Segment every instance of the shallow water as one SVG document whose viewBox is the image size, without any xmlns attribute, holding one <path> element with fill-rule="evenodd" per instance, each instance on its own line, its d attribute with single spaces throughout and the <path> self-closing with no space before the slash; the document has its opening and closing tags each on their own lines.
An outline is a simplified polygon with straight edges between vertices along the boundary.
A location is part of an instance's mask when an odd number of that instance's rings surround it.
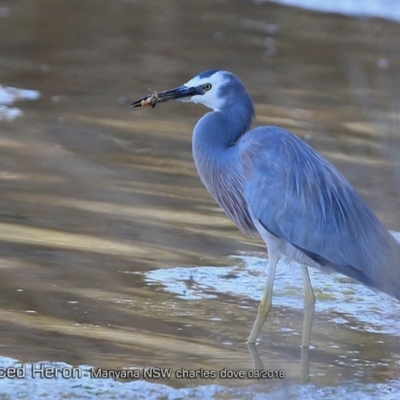
<svg viewBox="0 0 400 400">
<path fill-rule="evenodd" d="M 19 362 L 27 366 L 42 361 L 109 369 L 156 367 L 194 370 L 253 369 L 254 363 L 245 342 L 253 322 L 265 279 L 266 255 L 261 241 L 243 236 L 223 214 L 200 183 L 191 156 L 191 130 L 205 109 L 198 105 L 166 104 L 153 109 L 131 110 L 128 103 L 146 94 L 148 88 L 162 90 L 179 85 L 202 70 L 212 68 L 230 69 L 242 78 L 256 103 L 257 124 L 281 125 L 301 136 L 335 164 L 357 188 L 389 228 L 400 231 L 399 118 L 399 23 L 377 19 L 358 19 L 289 8 L 273 4 L 229 1 L 217 2 L 142 1 L 90 2 L 21 2 L 0 8 L 0 85 L 39 91 L 40 99 L 13 103 L 23 114 L 11 122 L 0 122 L 0 324 L 0 367 Z M 159 379 L 167 388 L 135 382 L 149 398 L 204 398 L 204 390 L 216 398 L 262 398 L 266 390 L 281 398 L 341 396 L 359 394 L 367 398 L 383 392 L 388 398 L 399 389 L 398 302 L 334 275 L 311 274 L 318 299 L 307 363 L 301 356 L 302 299 L 298 272 L 279 267 L 273 309 L 256 348 L 265 368 L 285 370 L 286 378 L 268 386 L 245 379 Z M 57 380 L 61 393 L 80 385 L 93 385 L 93 391 L 115 389 L 121 399 L 126 388 L 111 380 L 72 381 Z M 55 390 L 54 380 L 4 380 L 12 390 L 32 391 L 32 385 L 43 385 L 43 390 Z M 310 385 L 300 386 L 307 365 Z M 79 389 L 71 398 L 83 396 Z"/>
</svg>

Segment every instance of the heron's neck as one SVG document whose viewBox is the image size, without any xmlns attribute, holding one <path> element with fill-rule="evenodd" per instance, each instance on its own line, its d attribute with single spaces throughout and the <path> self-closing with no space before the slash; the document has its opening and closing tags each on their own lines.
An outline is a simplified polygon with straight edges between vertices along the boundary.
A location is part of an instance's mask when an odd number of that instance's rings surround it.
<svg viewBox="0 0 400 400">
<path fill-rule="evenodd" d="M 248 211 L 244 193 L 243 183 L 244 173 L 242 165 L 240 161 L 237 142 L 240 137 L 246 132 L 250 125 L 253 114 L 240 115 L 232 109 L 226 112 L 211 112 L 205 115 L 196 125 L 193 135 L 193 155 L 198 172 L 202 181 L 213 197 L 241 230 L 250 234 L 254 228 Z"/>
<path fill-rule="evenodd" d="M 238 139 L 247 131 L 251 124 L 254 115 L 252 110 L 245 109 L 244 107 L 231 107 L 226 110 L 220 111 L 209 112 L 199 120 L 194 129 L 193 136 L 193 152 L 196 161 L 196 156 L 203 156 L 209 158 L 218 157 L 220 158 L 227 149 L 235 145 Z"/>
<path fill-rule="evenodd" d="M 210 191 L 214 191 L 210 186 L 219 175 L 223 180 L 223 176 L 233 171 L 229 168 L 237 168 L 238 165 L 236 144 L 238 140 L 247 130 L 250 126 L 253 115 L 251 112 L 244 113 L 244 107 L 232 107 L 222 111 L 216 111 L 208 113 L 199 120 L 194 129 L 192 143 L 194 160 L 200 176 L 202 180 Z"/>
</svg>

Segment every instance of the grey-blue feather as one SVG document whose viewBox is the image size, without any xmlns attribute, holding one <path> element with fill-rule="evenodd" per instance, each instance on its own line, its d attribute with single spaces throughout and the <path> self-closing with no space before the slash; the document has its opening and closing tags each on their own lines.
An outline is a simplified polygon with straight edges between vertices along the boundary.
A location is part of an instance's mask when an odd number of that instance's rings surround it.
<svg viewBox="0 0 400 400">
<path fill-rule="evenodd" d="M 337 170 L 306 143 L 286 130 L 276 127 L 260 127 L 246 133 L 237 144 L 245 175 L 245 197 L 252 216 L 258 220 L 267 231 L 291 244 L 319 264 L 330 267 L 365 284 L 400 298 L 400 246 L 394 239 L 365 202 L 352 186 Z"/>
<path fill-rule="evenodd" d="M 193 149 L 193 155 L 198 171 L 200 178 L 210 193 L 225 212 L 235 223 L 241 230 L 250 235 L 255 233 L 256 231 L 250 215 L 244 190 L 244 179 L 245 177 L 234 140 L 236 139 L 227 136 L 225 142 L 221 143 L 220 131 L 230 132 L 229 127 L 232 121 L 227 115 L 217 112 L 210 112 L 200 119 L 194 130 L 192 143 Z M 244 125 L 242 129 L 244 133 L 248 125 Z"/>
</svg>

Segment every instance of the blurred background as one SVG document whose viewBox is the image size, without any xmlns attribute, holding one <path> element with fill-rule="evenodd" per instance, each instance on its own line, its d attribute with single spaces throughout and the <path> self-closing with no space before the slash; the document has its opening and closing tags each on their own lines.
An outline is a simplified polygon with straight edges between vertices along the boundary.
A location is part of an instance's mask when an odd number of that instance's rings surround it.
<svg viewBox="0 0 400 400">
<path fill-rule="evenodd" d="M 400 7 L 397 1 L 326 1 L 322 10 L 315 9 L 322 2 L 239 0 L 202 1 L 106 0 L 0 0 L 0 324 L 0 355 L 28 364 L 44 360 L 107 368 L 142 367 L 146 366 L 196 369 L 253 368 L 245 342 L 253 322 L 266 277 L 263 269 L 267 258 L 262 240 L 245 237 L 225 216 L 199 181 L 191 155 L 191 133 L 196 121 L 208 110 L 198 105 L 177 103 L 162 104 L 154 109 L 130 109 L 130 102 L 146 95 L 150 89 L 159 91 L 178 86 L 205 69 L 226 69 L 239 76 L 254 99 L 257 117 L 253 125 L 279 125 L 297 134 L 330 160 L 354 185 L 389 229 L 400 231 L 400 23 Z M 399 325 L 390 331 L 373 319 L 382 314 L 381 301 L 388 301 L 393 309 L 392 325 L 400 309 L 395 302 L 367 290 L 366 296 L 358 295 L 361 286 L 355 284 L 336 296 L 342 277 L 324 276 L 317 286 L 317 302 L 326 300 L 327 308 L 317 309 L 309 357 L 310 379 L 314 389 L 328 387 L 376 391 L 376 385 L 367 390 L 363 384 L 393 384 L 400 374 Z M 283 268 L 281 299 L 262 331 L 258 351 L 266 367 L 286 370 L 285 384 L 299 382 L 302 309 L 290 306 L 290 295 L 301 303 L 301 287 L 292 289 L 296 278 Z M 254 381 L 215 381 L 231 388 L 234 399 L 240 384 L 252 393 Z M 179 388 L 216 382 L 192 380 L 169 380 L 163 383 Z M 256 263 L 260 268 L 248 287 L 237 271 L 246 271 Z M 368 314 L 357 311 L 368 296 Z M 165 282 L 184 285 L 180 293 Z M 273 389 L 282 390 L 282 381 L 274 381 Z M 165 275 L 150 275 L 159 270 Z M 227 290 L 218 289 L 225 282 Z"/>
</svg>

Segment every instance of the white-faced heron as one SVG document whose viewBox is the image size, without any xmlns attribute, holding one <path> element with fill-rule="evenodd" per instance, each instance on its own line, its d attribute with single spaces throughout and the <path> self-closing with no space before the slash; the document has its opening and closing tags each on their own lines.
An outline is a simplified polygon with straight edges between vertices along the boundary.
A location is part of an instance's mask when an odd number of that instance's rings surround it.
<svg viewBox="0 0 400 400">
<path fill-rule="evenodd" d="M 308 346 L 315 301 L 307 267 L 339 272 L 370 287 L 384 292 L 400 300 L 400 246 L 353 187 L 341 173 L 304 141 L 281 127 L 265 126 L 249 130 L 254 114 L 253 102 L 241 81 L 234 75 L 226 71 L 210 70 L 196 76 L 180 87 L 147 96 L 132 103 L 132 107 L 151 105 L 172 100 L 189 101 L 203 104 L 213 110 L 201 118 L 194 128 L 192 144 L 195 163 L 202 182 L 225 212 L 244 233 L 252 235 L 258 232 L 267 244 L 269 255 L 269 266 L 266 287 L 253 328 L 248 338 L 249 343 L 255 342 L 271 307 L 271 299 L 276 265 L 281 258 L 287 258 L 301 265 L 305 291 L 304 300 L 305 311 L 302 346 Z"/>
</svg>

